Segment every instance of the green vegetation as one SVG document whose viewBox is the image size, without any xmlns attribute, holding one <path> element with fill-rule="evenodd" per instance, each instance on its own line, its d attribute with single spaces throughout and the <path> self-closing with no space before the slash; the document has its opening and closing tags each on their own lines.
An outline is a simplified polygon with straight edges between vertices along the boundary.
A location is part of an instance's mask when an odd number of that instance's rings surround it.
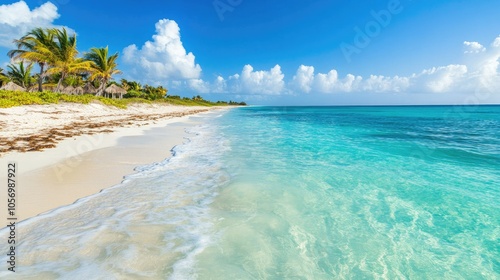
<svg viewBox="0 0 500 280">
<path fill-rule="evenodd" d="M 26 67 L 25 68 L 24 64 L 22 60 L 18 65 L 12 64 L 8 65 L 7 67 L 9 68 L 8 75 L 12 81 L 21 86 L 25 88 L 30 87 L 33 85 L 36 80 L 35 78 L 31 76 L 31 71 L 34 65 L 30 64 Z"/>
<path fill-rule="evenodd" d="M 55 40 L 50 44 L 48 49 L 44 51 L 46 56 L 46 60 L 50 66 L 47 70 L 47 74 L 60 74 L 60 77 L 55 92 L 62 92 L 63 83 L 64 79 L 70 75 L 84 73 L 93 73 L 92 65 L 91 61 L 86 60 L 77 57 L 78 53 L 76 46 L 76 35 L 68 36 L 66 29 L 61 30 L 57 29 L 51 29 L 55 36 Z"/>
<path fill-rule="evenodd" d="M 9 80 L 10 82 L 10 78 L 6 75 L 8 74 L 4 73 L 4 69 L 0 68 L 0 87 L 4 84 L 8 82 Z"/>
<path fill-rule="evenodd" d="M 92 71 L 91 72 L 90 81 L 95 81 L 97 80 L 100 85 L 97 91 L 97 96 L 102 96 L 104 92 L 105 87 L 112 78 L 113 75 L 122 73 L 117 69 L 117 65 L 116 60 L 118 57 L 118 53 L 108 57 L 108 47 L 104 48 L 92 48 L 90 53 L 87 53 L 84 58 L 91 62 Z"/>
<path fill-rule="evenodd" d="M 243 102 L 224 101 L 212 102 L 205 100 L 199 95 L 192 98 L 168 95 L 168 90 L 162 86 L 141 85 L 139 82 L 122 79 L 119 84 L 113 80 L 113 76 L 122 73 L 118 68 L 117 60 L 118 54 L 109 55 L 108 47 L 102 48 L 91 48 L 90 52 L 78 55 L 76 34 L 69 35 L 66 29 L 48 28 L 35 28 L 19 39 L 14 41 L 16 48 L 8 52 L 8 56 L 17 63 L 8 66 L 8 72 L 0 68 L 0 88 L 11 82 L 21 87 L 26 91 L 16 91 L 0 90 L 0 108 L 32 104 L 48 104 L 62 102 L 72 102 L 86 104 L 92 102 L 99 102 L 103 104 L 124 108 L 131 103 L 164 103 L 188 106 L 206 106 L 247 105 Z M 32 75 L 34 64 L 38 65 L 39 73 Z M 102 96 L 117 97 L 121 98 L 122 94 L 124 99 L 117 100 Z M 14 86 L 8 85 L 10 89 L 18 89 Z"/>
<path fill-rule="evenodd" d="M 167 104 L 187 106 L 215 106 L 238 105 L 246 105 L 246 104 L 230 102 L 230 103 L 220 101 L 216 102 L 212 102 L 204 100 L 195 100 L 187 98 L 181 98 L 177 96 L 164 98 L 152 101 L 142 98 L 111 99 L 90 94 L 76 95 L 70 95 L 62 93 L 48 92 L 49 91 L 39 92 L 9 91 L 4 90 L 0 90 L 0 108 L 6 108 L 24 105 L 31 105 L 56 104 L 60 102 L 65 102 L 87 104 L 94 102 L 123 109 L 127 107 L 128 104 L 139 103 L 144 103 L 151 104 L 155 103 L 160 104 Z"/>
<path fill-rule="evenodd" d="M 24 105 L 31 105 L 36 104 L 40 105 L 47 104 L 56 104 L 60 102 L 65 102 L 87 104 L 95 102 L 120 108 L 126 108 L 127 104 L 136 103 L 150 103 L 149 101 L 141 99 L 112 99 L 95 96 L 90 94 L 78 95 L 69 95 L 61 93 L 49 92 L 46 91 L 42 92 L 34 92 L 12 91 L 0 90 L 0 108 L 5 108 Z"/>
<path fill-rule="evenodd" d="M 38 77 L 38 89 L 40 92 L 43 91 L 42 87 L 44 79 L 47 75 L 45 71 L 46 67 L 48 63 L 48 59 L 45 54 L 48 50 L 50 44 L 52 44 L 54 40 L 54 36 L 53 32 L 49 29 L 35 28 L 20 39 L 13 41 L 16 45 L 17 49 L 12 50 L 8 52 L 8 56 L 14 59 L 20 59 L 28 61 L 32 63 L 38 63 L 40 70 Z"/>
</svg>

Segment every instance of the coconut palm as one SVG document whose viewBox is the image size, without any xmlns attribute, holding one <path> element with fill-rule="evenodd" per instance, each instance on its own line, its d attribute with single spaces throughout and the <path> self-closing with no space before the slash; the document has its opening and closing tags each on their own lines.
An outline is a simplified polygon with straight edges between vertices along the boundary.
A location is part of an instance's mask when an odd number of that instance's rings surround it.
<svg viewBox="0 0 500 280">
<path fill-rule="evenodd" d="M 142 85 L 139 83 L 135 81 L 129 81 L 125 79 L 121 79 L 121 87 L 127 90 L 128 91 L 141 91 L 142 89 Z"/>
<path fill-rule="evenodd" d="M 31 71 L 33 67 L 33 64 L 28 64 L 26 68 L 23 61 L 22 61 L 17 65 L 12 64 L 8 65 L 9 70 L 8 74 L 11 80 L 13 81 L 24 88 L 28 89 L 34 84 L 35 80 L 36 79 L 31 76 Z"/>
<path fill-rule="evenodd" d="M 39 50 L 44 56 L 48 58 L 48 63 L 51 67 L 45 72 L 48 74 L 55 74 L 59 73 L 61 75 L 56 87 L 56 92 L 61 92 L 65 78 L 72 74 L 79 74 L 93 71 L 91 62 L 77 57 L 78 53 L 76 46 L 76 34 L 69 35 L 64 27 L 62 30 L 56 29 L 52 29 L 54 33 L 54 43 L 48 48 L 40 48 Z"/>
<path fill-rule="evenodd" d="M 38 77 L 38 91 L 43 91 L 42 85 L 46 75 L 45 71 L 49 58 L 46 54 L 46 50 L 50 49 L 54 42 L 54 29 L 35 28 L 19 39 L 14 41 L 16 45 L 17 49 L 8 52 L 9 58 L 27 60 L 38 64 L 40 69 Z"/>
<path fill-rule="evenodd" d="M 97 96 L 102 96 L 105 90 L 108 83 L 112 78 L 113 75 L 123 73 L 117 69 L 117 65 L 116 61 L 118 57 L 118 52 L 108 57 L 108 47 L 103 48 L 92 48 L 91 51 L 84 56 L 87 60 L 92 62 L 91 67 L 92 68 L 91 73 L 90 80 L 94 81 L 95 80 L 99 81 L 99 86 L 97 90 Z"/>
<path fill-rule="evenodd" d="M 6 73 L 4 73 L 4 69 L 0 68 L 0 86 L 4 86 L 2 85 L 6 83 L 11 80 L 8 77 Z"/>
<path fill-rule="evenodd" d="M 64 81 L 65 84 L 71 86 L 75 87 L 82 86 L 85 84 L 84 80 L 82 75 L 68 75 L 68 76 Z"/>
<path fill-rule="evenodd" d="M 129 89 L 130 91 L 130 86 L 128 81 L 125 79 L 121 79 L 120 82 L 120 86 L 124 89 L 128 91 Z"/>
</svg>

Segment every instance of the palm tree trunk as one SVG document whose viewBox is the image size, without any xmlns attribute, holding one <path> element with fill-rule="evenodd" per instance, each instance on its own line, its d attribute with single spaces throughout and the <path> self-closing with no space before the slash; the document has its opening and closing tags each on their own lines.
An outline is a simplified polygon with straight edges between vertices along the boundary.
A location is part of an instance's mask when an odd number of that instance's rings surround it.
<svg viewBox="0 0 500 280">
<path fill-rule="evenodd" d="M 102 96 L 104 92 L 107 82 L 106 80 L 101 80 L 101 84 L 100 84 L 98 89 L 97 96 Z"/>
<path fill-rule="evenodd" d="M 64 78 L 65 80 L 66 73 L 62 72 L 64 73 L 61 73 L 61 78 L 60 78 L 56 87 L 56 91 L 55 89 L 56 92 L 60 93 L 62 89 L 61 89 Z"/>
<path fill-rule="evenodd" d="M 98 88 L 96 96 L 101 96 L 103 95 L 104 87 L 103 89 L 103 84 L 101 83 Z"/>
<path fill-rule="evenodd" d="M 38 91 L 41 92 L 43 91 L 43 86 L 44 70 L 44 63 L 41 63 L 39 64 L 40 68 L 40 72 L 38 80 Z"/>
</svg>

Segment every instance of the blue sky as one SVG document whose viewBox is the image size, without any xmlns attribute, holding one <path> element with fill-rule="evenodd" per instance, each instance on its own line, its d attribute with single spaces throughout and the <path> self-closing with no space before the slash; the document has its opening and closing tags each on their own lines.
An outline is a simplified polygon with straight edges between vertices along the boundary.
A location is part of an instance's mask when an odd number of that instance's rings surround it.
<svg viewBox="0 0 500 280">
<path fill-rule="evenodd" d="M 86 1 L 64 0 L 7 1 L 0 0 L 0 52 L 5 53 L 12 47 L 10 41 L 21 36 L 32 27 L 65 26 L 77 32 L 79 49 L 82 53 L 92 47 L 109 46 L 112 51 L 120 53 L 120 67 L 125 74 L 115 77 L 131 79 L 154 85 L 161 84 L 169 88 L 170 93 L 188 96 L 199 94 L 211 99 L 230 99 L 245 100 L 252 104 L 293 105 L 454 104 L 500 103 L 500 70 L 498 66 L 500 55 L 500 1 L 489 0 L 471 1 L 398 0 L 350 1 L 320 0 L 316 1 L 278 0 L 272 1 L 242 0 L 158 1 Z M 0 61 L 3 68 L 10 61 L 6 55 Z"/>
</svg>

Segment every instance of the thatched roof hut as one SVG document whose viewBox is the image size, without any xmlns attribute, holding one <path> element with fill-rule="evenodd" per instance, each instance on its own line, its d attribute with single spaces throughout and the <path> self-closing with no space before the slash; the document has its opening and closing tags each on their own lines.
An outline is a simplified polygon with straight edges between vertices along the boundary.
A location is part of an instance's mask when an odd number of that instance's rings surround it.
<svg viewBox="0 0 500 280">
<path fill-rule="evenodd" d="M 54 84 L 44 84 L 42 87 L 43 90 L 46 91 L 55 91 L 56 85 Z"/>
<path fill-rule="evenodd" d="M 119 96 L 120 99 L 124 97 L 122 96 L 128 92 L 124 89 L 114 84 L 111 84 L 107 89 L 106 87 L 105 92 L 112 95 L 113 97 L 114 98 Z"/>
<path fill-rule="evenodd" d="M 69 86 L 67 87 L 62 89 L 61 92 L 67 94 L 72 94 L 72 92 L 73 92 L 75 88 L 73 86 Z"/>
<path fill-rule="evenodd" d="M 1 90 L 18 91 L 25 91 L 25 88 L 22 87 L 12 82 L 8 82 L 8 83 L 4 85 L 0 88 Z"/>
<path fill-rule="evenodd" d="M 72 90 L 72 94 L 77 95 L 81 95 L 85 92 L 83 87 L 79 86 L 80 87 L 75 87 L 73 91 Z"/>
<path fill-rule="evenodd" d="M 93 94 L 97 93 L 97 89 L 90 83 L 88 83 L 83 87 L 84 93 Z"/>
</svg>

